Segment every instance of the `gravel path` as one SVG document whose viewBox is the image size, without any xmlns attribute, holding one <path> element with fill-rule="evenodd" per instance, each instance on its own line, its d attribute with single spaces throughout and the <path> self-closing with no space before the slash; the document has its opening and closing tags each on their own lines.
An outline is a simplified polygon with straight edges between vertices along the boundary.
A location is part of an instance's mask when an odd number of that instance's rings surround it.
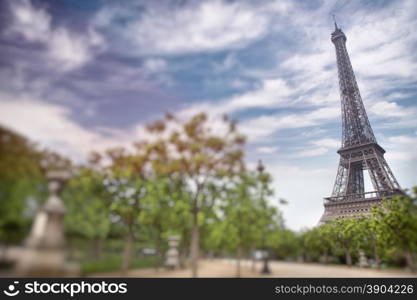
<svg viewBox="0 0 417 300">
<path fill-rule="evenodd" d="M 350 267 L 337 265 L 328 265 L 284 262 L 274 261 L 270 263 L 272 274 L 267 276 L 261 276 L 259 272 L 261 268 L 261 262 L 257 262 L 254 269 L 251 261 L 243 261 L 241 265 L 241 277 L 273 277 L 277 278 L 282 277 L 371 277 L 417 277 L 417 273 L 411 273 L 406 271 L 384 270 L 378 270 L 367 268 Z M 228 259 L 212 259 L 210 260 L 201 260 L 199 266 L 199 277 L 236 277 L 236 261 Z M 161 268 L 159 271 L 152 269 L 138 269 L 130 270 L 127 274 L 122 277 L 171 278 L 182 278 L 191 277 L 191 273 L 189 269 L 185 269 L 169 271 Z M 120 272 L 107 272 L 105 273 L 99 273 L 91 275 L 91 277 L 117 277 L 121 276 Z"/>
</svg>

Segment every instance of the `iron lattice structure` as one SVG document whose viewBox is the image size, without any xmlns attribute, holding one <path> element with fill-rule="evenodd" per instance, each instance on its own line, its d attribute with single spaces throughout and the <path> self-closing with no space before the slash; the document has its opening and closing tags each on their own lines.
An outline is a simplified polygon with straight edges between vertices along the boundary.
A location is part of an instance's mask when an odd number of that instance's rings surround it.
<svg viewBox="0 0 417 300">
<path fill-rule="evenodd" d="M 387 198 L 403 193 L 384 157 L 385 150 L 378 145 L 366 113 L 346 47 L 346 36 L 335 22 L 335 30 L 331 35 L 331 41 L 335 44 L 341 102 L 342 126 L 342 146 L 337 152 L 340 156 L 340 160 L 335 183 L 331 197 L 325 198 L 325 211 L 320 221 L 324 222 L 337 217 L 348 217 L 368 212 L 371 206 L 380 203 L 383 198 Z M 365 192 L 364 177 L 364 170 L 368 170 L 374 190 L 370 192 Z"/>
</svg>

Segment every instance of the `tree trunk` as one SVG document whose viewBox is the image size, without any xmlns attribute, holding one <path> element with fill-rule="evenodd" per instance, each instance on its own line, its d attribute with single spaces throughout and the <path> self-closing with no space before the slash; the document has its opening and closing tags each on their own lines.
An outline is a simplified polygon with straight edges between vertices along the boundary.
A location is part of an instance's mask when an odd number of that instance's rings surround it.
<svg viewBox="0 0 417 300">
<path fill-rule="evenodd" d="M 100 259 L 102 255 L 102 248 L 103 240 L 99 237 L 95 237 L 92 242 L 91 254 L 92 258 L 96 259 Z"/>
<path fill-rule="evenodd" d="M 323 259 L 323 263 L 326 264 L 327 264 L 329 260 L 329 257 L 328 252 L 330 252 L 326 249 L 324 252 Z"/>
<path fill-rule="evenodd" d="M 236 264 L 237 262 L 236 269 L 236 277 L 238 277 L 238 279 L 241 275 L 241 265 L 242 249 L 240 245 L 237 247 Z"/>
<path fill-rule="evenodd" d="M 255 251 L 256 247 L 254 246 L 253 245 L 251 254 L 252 262 L 251 271 L 254 272 L 256 268 L 256 262 Z"/>
<path fill-rule="evenodd" d="M 134 240 L 134 236 L 132 228 L 129 228 L 126 240 L 126 242 L 124 250 L 122 265 L 122 273 L 125 275 L 129 268 L 130 268 L 131 260 L 133 252 Z"/>
<path fill-rule="evenodd" d="M 376 236 L 374 235 L 372 235 L 372 245 L 374 257 L 375 263 L 377 266 L 378 267 L 379 267 L 381 263 L 381 259 L 379 253 L 377 245 Z"/>
<path fill-rule="evenodd" d="M 374 246 L 374 259 L 377 266 L 380 266 L 381 262 L 380 256 L 379 255 L 378 250 L 376 246 Z"/>
<path fill-rule="evenodd" d="M 183 241 L 181 241 L 179 246 L 179 250 L 180 268 L 182 269 L 186 268 L 187 264 L 186 263 L 189 256 L 189 253 L 188 253 L 190 249 L 189 245 L 187 246 L 184 245 Z"/>
<path fill-rule="evenodd" d="M 188 255 L 187 256 L 186 251 L 182 250 L 184 251 L 180 252 L 180 267 L 181 269 L 185 269 L 186 268 L 186 264 Z"/>
<path fill-rule="evenodd" d="M 192 232 L 191 239 L 191 246 L 190 251 L 191 259 L 192 277 L 197 279 L 198 275 L 198 269 L 199 247 L 199 238 L 198 217 L 198 211 L 196 207 L 194 207 L 193 212 Z"/>
<path fill-rule="evenodd" d="M 156 272 L 159 272 L 159 268 L 160 264 L 163 260 L 163 254 L 161 250 L 161 241 L 159 237 L 158 236 L 155 242 L 155 251 L 156 249 L 155 257 L 154 268 Z"/>
<path fill-rule="evenodd" d="M 408 248 L 405 252 L 406 263 L 408 268 L 412 270 L 413 270 L 414 265 L 413 261 L 413 257 L 412 253 Z"/>
<path fill-rule="evenodd" d="M 345 251 L 346 263 L 348 266 L 352 266 L 352 258 L 349 250 L 347 248 Z"/>
</svg>

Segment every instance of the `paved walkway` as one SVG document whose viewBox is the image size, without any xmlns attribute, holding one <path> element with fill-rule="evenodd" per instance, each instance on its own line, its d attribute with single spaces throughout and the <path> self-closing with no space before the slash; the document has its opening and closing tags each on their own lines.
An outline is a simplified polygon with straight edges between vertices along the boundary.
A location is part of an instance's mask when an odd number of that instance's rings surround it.
<svg viewBox="0 0 417 300">
<path fill-rule="evenodd" d="M 282 277 L 288 278 L 289 277 L 417 277 L 417 274 L 404 271 L 384 270 L 378 270 L 367 268 L 350 267 L 338 265 L 328 265 L 284 262 L 274 261 L 270 263 L 272 274 L 267 276 L 260 276 L 261 262 L 257 262 L 254 269 L 251 261 L 243 261 L 241 265 L 241 277 L 273 277 L 277 278 Z M 234 260 L 222 259 L 214 259 L 210 260 L 201 260 L 199 266 L 199 277 L 236 277 L 236 263 Z M 191 277 L 191 273 L 189 269 L 169 271 L 161 268 L 159 271 L 152 269 L 139 269 L 131 270 L 122 277 L 127 277 L 178 278 Z M 107 272 L 105 273 L 98 273 L 91 276 L 93 277 L 116 277 L 121 276 L 120 272 Z"/>
</svg>

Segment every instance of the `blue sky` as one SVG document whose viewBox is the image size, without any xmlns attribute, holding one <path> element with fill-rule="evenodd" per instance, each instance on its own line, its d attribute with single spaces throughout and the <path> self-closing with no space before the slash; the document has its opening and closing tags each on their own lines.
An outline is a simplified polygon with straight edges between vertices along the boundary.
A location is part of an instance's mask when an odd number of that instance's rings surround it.
<svg viewBox="0 0 417 300">
<path fill-rule="evenodd" d="M 80 162 L 84 161 L 89 151 L 105 149 L 114 145 L 128 145 L 144 136 L 143 125 L 169 111 L 185 118 L 199 111 L 208 112 L 215 127 L 221 115 L 227 113 L 239 120 L 240 130 L 248 136 L 247 163 L 252 166 L 261 158 L 274 176 L 277 196 L 290 201 L 283 209 L 287 225 L 294 229 L 316 225 L 323 211 L 323 198 L 330 195 L 336 174 L 341 132 L 340 107 L 334 48 L 329 35 L 333 31 L 332 14 L 336 15 L 339 24 L 347 36 L 347 47 L 370 121 L 380 145 L 387 150 L 386 157 L 401 186 L 405 189 L 417 184 L 417 77 L 417 1 L 145 1 L 0 1 L 0 123 L 26 135 L 41 145 L 54 149 Z"/>
</svg>

